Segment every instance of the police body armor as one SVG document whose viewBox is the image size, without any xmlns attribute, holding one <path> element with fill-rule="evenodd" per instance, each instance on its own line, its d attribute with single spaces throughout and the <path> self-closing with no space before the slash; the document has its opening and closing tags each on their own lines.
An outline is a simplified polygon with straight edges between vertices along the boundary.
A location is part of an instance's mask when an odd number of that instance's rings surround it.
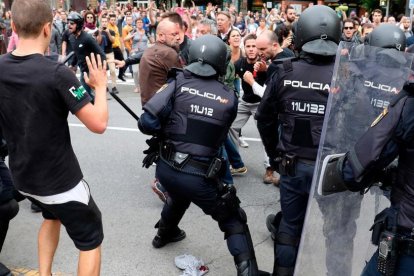
<svg viewBox="0 0 414 276">
<path fill-rule="evenodd" d="M 213 157 L 217 155 L 220 148 L 236 115 L 236 110 L 235 105 L 237 106 L 235 95 L 225 85 L 214 79 L 204 79 L 194 78 L 188 70 L 183 72 L 179 71 L 176 77 L 176 85 L 173 109 L 166 125 L 163 129 L 164 133 L 165 141 L 173 144 L 175 151 L 189 154 L 193 156 Z"/>
<path fill-rule="evenodd" d="M 284 61 L 284 75 L 279 79 L 278 86 L 278 95 L 279 103 L 278 107 L 279 119 L 281 130 L 280 140 L 277 146 L 278 151 L 282 152 L 295 154 L 299 158 L 311 160 L 315 160 L 317 154 L 322 128 L 333 68 L 333 62 L 323 64 L 317 67 L 303 60 L 293 61 Z M 285 62 L 291 62 L 292 68 Z"/>
<path fill-rule="evenodd" d="M 358 178 L 364 179 L 365 174 L 369 175 L 369 173 L 364 173 L 365 170 L 369 171 L 372 161 L 378 159 L 382 150 L 390 139 L 394 139 L 399 146 L 399 152 L 397 172 L 395 183 L 392 183 L 391 196 L 391 205 L 398 210 L 397 224 L 401 227 L 404 232 L 414 232 L 414 203 L 412 199 L 414 195 L 414 165 L 414 140 L 408 137 L 414 133 L 411 129 L 412 125 L 410 118 L 414 111 L 412 105 L 414 100 L 414 96 L 411 91 L 404 90 L 395 98 L 391 101 L 390 106 L 394 108 L 387 111 L 382 119 L 387 118 L 387 123 L 381 124 L 381 131 L 375 136 L 368 132 L 359 140 L 354 149 L 350 151 L 350 163 Z M 398 124 L 404 124 L 404 137 L 396 136 L 395 131 Z M 372 148 L 377 150 L 371 150 L 369 155 L 366 148 Z M 372 126 L 377 126 L 375 120 Z"/>
<path fill-rule="evenodd" d="M 414 194 L 406 191 L 414 191 L 414 157 L 413 153 L 414 149 L 414 143 L 412 143 L 406 147 L 401 147 L 398 164 L 397 182 L 395 186 L 393 186 L 391 194 L 391 200 L 399 210 L 398 219 L 398 225 L 399 225 L 407 229 L 414 230 L 414 203 L 413 198 Z"/>
</svg>

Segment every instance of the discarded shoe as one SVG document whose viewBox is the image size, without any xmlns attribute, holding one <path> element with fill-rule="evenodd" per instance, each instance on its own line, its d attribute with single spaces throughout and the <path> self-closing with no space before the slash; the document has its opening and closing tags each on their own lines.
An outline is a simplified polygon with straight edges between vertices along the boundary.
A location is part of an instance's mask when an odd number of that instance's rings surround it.
<svg viewBox="0 0 414 276">
<path fill-rule="evenodd" d="M 183 270 L 184 270 L 182 275 L 180 276 L 201 276 L 207 273 L 208 273 L 209 269 L 208 267 L 204 265 L 203 261 L 200 259 L 199 261 L 195 256 L 185 254 L 175 257 L 175 265 L 179 268 Z"/>
</svg>

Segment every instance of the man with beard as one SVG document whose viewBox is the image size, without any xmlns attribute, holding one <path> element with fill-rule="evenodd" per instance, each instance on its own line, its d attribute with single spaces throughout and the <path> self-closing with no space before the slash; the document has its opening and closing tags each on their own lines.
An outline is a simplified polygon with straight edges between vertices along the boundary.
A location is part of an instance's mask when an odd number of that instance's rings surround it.
<svg viewBox="0 0 414 276">
<path fill-rule="evenodd" d="M 156 43 L 151 47 L 145 50 L 142 56 L 138 55 L 134 55 L 124 61 L 115 60 L 115 62 L 118 67 L 122 67 L 138 63 L 140 64 L 139 71 L 140 86 L 141 96 L 141 103 L 143 107 L 167 81 L 168 77 L 168 72 L 173 68 L 180 68 L 182 67 L 178 53 L 180 47 L 182 30 L 177 17 L 175 13 L 169 13 L 169 16 L 163 19 L 158 23 L 156 31 Z M 168 196 L 165 189 L 156 178 L 151 184 L 153 190 L 164 203 Z"/>
<path fill-rule="evenodd" d="M 140 79 L 145 81 L 140 82 L 141 98 L 142 107 L 153 96 L 160 87 L 166 83 L 168 71 L 174 67 L 181 67 L 178 56 L 178 51 L 180 43 L 180 29 L 178 25 L 168 19 L 164 19 L 157 25 L 157 39 L 155 45 L 147 49 L 142 56 L 140 63 Z"/>
<path fill-rule="evenodd" d="M 296 20 L 296 13 L 295 9 L 291 6 L 288 6 L 285 11 L 286 16 L 286 20 L 285 20 L 284 24 L 288 26 L 292 26 L 293 24 Z"/>
<path fill-rule="evenodd" d="M 76 68 L 76 65 L 78 65 L 80 69 L 81 73 L 80 78 L 80 82 L 92 99 L 92 103 L 94 100 L 94 94 L 91 88 L 86 83 L 84 79 L 84 73 L 88 73 L 88 67 L 86 61 L 86 57 L 91 55 L 92 52 L 96 55 L 100 55 L 102 60 L 105 60 L 105 55 L 102 49 L 93 37 L 82 30 L 84 22 L 83 18 L 80 14 L 76 12 L 71 12 L 68 17 L 68 28 L 71 35 L 69 38 L 72 47 L 75 54 L 75 58 L 73 60 L 71 64 L 71 69 Z"/>
<path fill-rule="evenodd" d="M 235 63 L 236 74 L 243 78 L 242 85 L 243 91 L 244 91 L 242 99 L 238 102 L 238 109 L 237 116 L 231 127 L 229 134 L 234 144 L 237 145 L 238 134 L 242 127 L 246 124 L 250 117 L 255 115 L 261 99 L 261 97 L 254 94 L 252 87 L 254 82 L 257 81 L 259 85 L 264 85 L 266 78 L 266 72 L 263 71 L 255 73 L 257 77 L 253 77 L 254 69 L 254 65 L 259 59 L 258 52 L 256 46 L 256 35 L 250 34 L 244 38 L 244 45 L 246 57 L 242 57 L 237 61 Z M 267 155 L 265 158 L 265 167 L 266 171 L 262 181 L 266 184 L 271 184 L 278 185 L 279 179 L 273 175 L 274 172 L 269 163 Z"/>
<path fill-rule="evenodd" d="M 341 38 L 342 41 L 351 42 L 358 44 L 362 43 L 361 42 L 357 34 L 354 21 L 351 19 L 348 19 L 344 20 L 343 30 Z"/>
</svg>

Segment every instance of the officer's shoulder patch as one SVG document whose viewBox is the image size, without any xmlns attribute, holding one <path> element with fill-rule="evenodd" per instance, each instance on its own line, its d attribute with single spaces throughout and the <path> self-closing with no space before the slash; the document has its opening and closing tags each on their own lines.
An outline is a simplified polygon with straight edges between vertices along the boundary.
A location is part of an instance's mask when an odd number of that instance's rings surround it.
<svg viewBox="0 0 414 276">
<path fill-rule="evenodd" d="M 379 123 L 388 113 L 388 108 L 384 108 L 384 109 L 378 117 L 372 122 L 371 127 L 373 127 Z"/>
<path fill-rule="evenodd" d="M 157 93 L 159 93 L 163 91 L 168 87 L 168 83 L 166 84 L 165 84 L 159 88 L 156 92 Z"/>
</svg>

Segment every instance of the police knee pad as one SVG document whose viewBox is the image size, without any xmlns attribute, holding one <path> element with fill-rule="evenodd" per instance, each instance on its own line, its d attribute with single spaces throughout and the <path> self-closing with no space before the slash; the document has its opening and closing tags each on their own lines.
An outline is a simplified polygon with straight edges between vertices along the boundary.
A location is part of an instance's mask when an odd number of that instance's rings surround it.
<svg viewBox="0 0 414 276">
<path fill-rule="evenodd" d="M 19 206 L 16 200 L 13 199 L 1 204 L 0 205 L 0 216 L 1 220 L 5 220 L 9 221 L 14 218 L 17 214 L 19 210 Z"/>
<path fill-rule="evenodd" d="M 279 245 L 291 246 L 297 248 L 299 245 L 300 241 L 300 237 L 294 237 L 290 235 L 283 232 L 280 232 L 275 235 L 275 243 Z"/>
<path fill-rule="evenodd" d="M 220 223 L 221 222 L 225 221 L 230 218 L 235 217 L 239 218 L 239 219 L 244 217 L 245 222 L 246 215 L 243 209 L 240 208 L 240 201 L 236 194 L 235 188 L 231 184 L 231 187 L 227 187 L 225 193 L 218 198 L 216 204 L 212 209 L 211 214 L 212 218 Z"/>
<path fill-rule="evenodd" d="M 241 208 L 237 208 L 236 212 L 232 213 L 232 217 L 236 219 L 234 220 L 239 222 L 237 223 L 224 223 L 224 221 L 217 221 L 219 222 L 219 226 L 221 231 L 224 232 L 224 239 L 226 239 L 230 236 L 232 235 L 239 234 L 248 235 L 250 238 L 250 232 L 247 223 L 247 217 L 245 211 Z"/>
</svg>

